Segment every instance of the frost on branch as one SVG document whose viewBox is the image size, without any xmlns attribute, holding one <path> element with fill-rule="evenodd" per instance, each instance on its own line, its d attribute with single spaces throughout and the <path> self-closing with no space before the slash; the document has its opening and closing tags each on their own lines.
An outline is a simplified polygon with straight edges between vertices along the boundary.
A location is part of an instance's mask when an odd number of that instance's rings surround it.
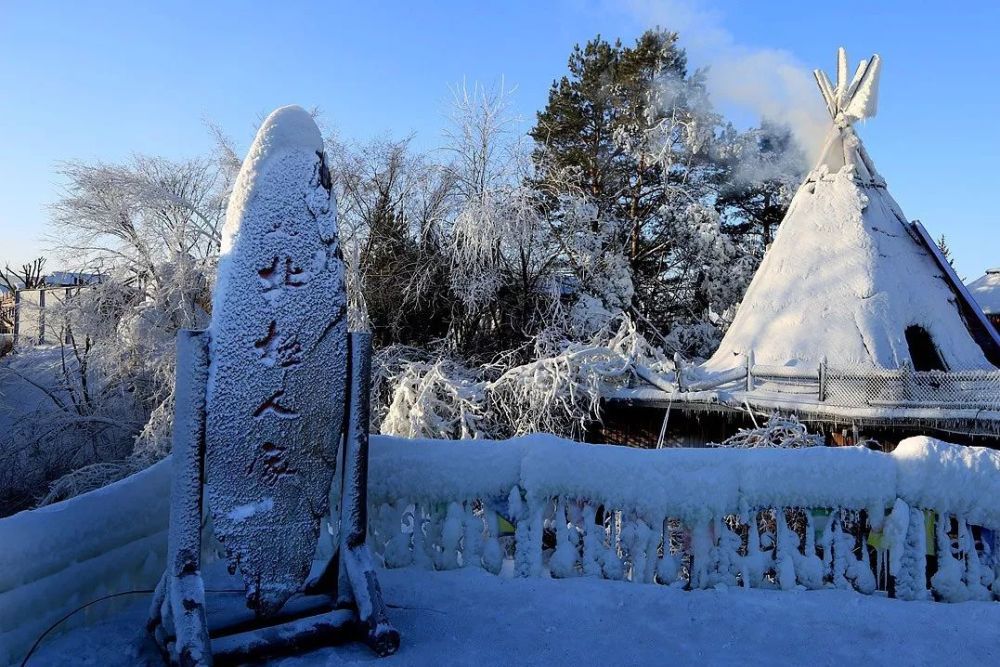
<svg viewBox="0 0 1000 667">
<path fill-rule="evenodd" d="M 820 446 L 824 444 L 823 436 L 809 433 L 805 424 L 800 423 L 796 416 L 784 416 L 778 413 L 773 413 L 764 426 L 751 429 L 739 429 L 738 433 L 716 445 L 720 447 L 745 448 L 765 447 L 770 448 L 794 448 Z"/>
<path fill-rule="evenodd" d="M 625 385 L 638 374 L 666 374 L 672 370 L 671 362 L 648 343 L 628 316 L 619 316 L 586 341 L 569 340 L 563 330 L 555 327 L 545 330 L 535 338 L 531 361 L 520 365 L 503 359 L 474 370 L 454 360 L 421 358 L 417 351 L 398 348 L 381 351 L 376 375 L 374 402 L 382 404 L 380 432 L 387 435 L 457 439 L 503 437 L 535 432 L 549 432 L 579 438 L 588 422 L 597 418 L 603 388 Z"/>
<path fill-rule="evenodd" d="M 381 433 L 413 438 L 468 439 L 487 437 L 489 428 L 484 411 L 486 406 L 485 385 L 476 372 L 466 368 L 461 364 L 441 358 L 434 361 L 405 360 L 392 381 L 394 386 L 381 425 Z"/>
</svg>

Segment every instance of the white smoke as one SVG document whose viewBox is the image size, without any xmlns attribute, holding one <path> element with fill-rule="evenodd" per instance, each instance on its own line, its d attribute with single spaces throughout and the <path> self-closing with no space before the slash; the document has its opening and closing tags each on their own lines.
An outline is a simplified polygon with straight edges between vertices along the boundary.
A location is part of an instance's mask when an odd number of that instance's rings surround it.
<svg viewBox="0 0 1000 667">
<path fill-rule="evenodd" d="M 695 0 L 626 0 L 626 8 L 647 26 L 656 26 L 679 33 L 682 46 L 687 50 L 691 67 L 708 67 L 708 89 L 713 101 L 745 109 L 771 121 L 789 126 L 811 165 L 817 160 L 831 123 L 810 70 L 789 53 L 783 50 L 754 48 L 739 44 L 730 32 L 722 27 L 720 16 Z"/>
</svg>

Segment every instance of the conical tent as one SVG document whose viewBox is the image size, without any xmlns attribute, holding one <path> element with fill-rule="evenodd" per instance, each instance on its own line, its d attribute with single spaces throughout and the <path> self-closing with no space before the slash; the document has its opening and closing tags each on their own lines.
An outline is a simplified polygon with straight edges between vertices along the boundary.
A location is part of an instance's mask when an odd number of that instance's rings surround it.
<svg viewBox="0 0 1000 667">
<path fill-rule="evenodd" d="M 834 124 L 817 165 L 797 192 L 772 245 L 767 252 L 717 353 L 704 365 L 707 371 L 722 371 L 743 364 L 749 354 L 757 364 L 814 368 L 824 360 L 835 366 L 896 369 L 907 365 L 917 370 L 992 369 L 1000 364 L 1000 340 L 919 222 L 908 222 L 879 175 L 851 124 L 875 115 L 880 61 L 878 55 L 862 62 L 853 78 L 848 80 L 846 54 L 840 49 L 836 87 L 819 70 L 815 74 Z"/>
</svg>

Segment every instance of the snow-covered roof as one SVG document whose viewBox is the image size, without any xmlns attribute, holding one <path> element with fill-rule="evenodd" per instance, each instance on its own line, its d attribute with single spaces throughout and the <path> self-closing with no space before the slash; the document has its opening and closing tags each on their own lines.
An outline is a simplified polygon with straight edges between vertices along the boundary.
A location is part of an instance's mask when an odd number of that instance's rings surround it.
<svg viewBox="0 0 1000 667">
<path fill-rule="evenodd" d="M 1000 315 L 1000 267 L 988 269 L 985 274 L 976 280 L 968 284 L 968 290 L 985 313 L 993 315 Z"/>
<path fill-rule="evenodd" d="M 822 73 L 817 76 L 834 120 L 821 160 L 797 192 L 772 246 L 765 256 L 719 349 L 704 367 L 711 372 L 734 368 L 751 352 L 756 364 L 816 367 L 824 358 L 832 365 L 895 369 L 913 361 L 905 333 L 913 325 L 926 331 L 947 369 L 990 369 L 1000 361 L 1000 344 L 968 299 L 964 289 L 947 262 L 943 262 L 918 223 L 909 223 L 879 175 L 850 123 L 874 114 L 878 67 L 877 56 L 861 66 L 853 82 L 846 81 L 846 57 L 841 50 L 837 88 L 832 88 Z M 851 96 L 865 94 L 863 105 Z"/>
<path fill-rule="evenodd" d="M 54 271 L 45 276 L 44 281 L 47 286 L 64 286 L 87 285 L 99 283 L 103 278 L 102 274 L 64 271 Z"/>
</svg>

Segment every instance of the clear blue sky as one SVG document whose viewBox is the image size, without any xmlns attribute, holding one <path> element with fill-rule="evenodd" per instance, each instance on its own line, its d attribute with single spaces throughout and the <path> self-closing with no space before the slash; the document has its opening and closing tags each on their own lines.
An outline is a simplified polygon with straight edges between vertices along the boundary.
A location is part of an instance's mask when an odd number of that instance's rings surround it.
<svg viewBox="0 0 1000 667">
<path fill-rule="evenodd" d="M 832 72 L 836 46 L 847 46 L 853 64 L 877 50 L 884 59 L 879 115 L 860 130 L 869 150 L 908 217 L 921 219 L 934 236 L 946 233 L 963 277 L 972 278 L 1000 262 L 996 175 L 1000 144 L 1000 89 L 996 85 L 999 3 L 974 2 L 924 3 L 906 2 L 757 2 L 730 0 L 693 0 L 446 2 L 47 2 L 0 0 L 0 263 L 24 261 L 42 252 L 48 205 L 58 194 L 57 162 L 67 159 L 121 160 L 134 151 L 179 158 L 204 152 L 211 144 L 201 120 L 211 117 L 245 147 L 257 120 L 273 108 L 290 103 L 321 107 L 325 121 L 347 139 L 416 132 L 420 147 L 437 146 L 452 85 L 465 80 L 494 81 L 501 76 L 517 87 L 516 106 L 528 124 L 544 102 L 551 80 L 563 74 L 571 47 L 598 34 L 630 40 L 648 27 L 682 28 L 682 42 L 690 42 L 692 65 L 710 65 L 718 49 L 698 46 L 707 30 L 710 42 L 725 42 L 729 53 L 772 48 L 805 68 L 823 67 Z M 749 119 L 753 111 L 725 108 L 737 118 Z"/>
</svg>

